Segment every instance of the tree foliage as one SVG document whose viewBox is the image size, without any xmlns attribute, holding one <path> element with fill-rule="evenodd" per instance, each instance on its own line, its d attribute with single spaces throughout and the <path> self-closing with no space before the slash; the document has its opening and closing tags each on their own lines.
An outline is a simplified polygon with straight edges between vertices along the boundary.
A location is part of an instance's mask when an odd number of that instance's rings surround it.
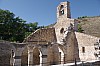
<svg viewBox="0 0 100 66">
<path fill-rule="evenodd" d="M 87 18 L 89 17 L 87 16 L 80 16 L 82 17 L 78 17 L 78 19 Z"/>
<path fill-rule="evenodd" d="M 4 10 L 0 9 L 0 40 L 14 41 L 22 42 L 24 39 L 26 37 L 37 29 L 44 27 L 45 26 L 38 26 L 38 22 L 29 23 L 25 23 L 27 22 L 19 17 L 16 17 L 14 13 L 13 13 L 8 10 Z"/>
<path fill-rule="evenodd" d="M 38 29 L 38 22 L 34 22 L 32 23 L 28 23 L 26 24 L 26 28 L 25 37 L 29 36 L 31 33 Z"/>
<path fill-rule="evenodd" d="M 84 33 L 82 32 L 85 30 L 83 30 L 81 25 L 79 23 L 78 25 L 78 32 Z"/>
<path fill-rule="evenodd" d="M 26 21 L 18 17 L 16 17 L 14 16 L 16 15 L 11 12 L 7 10 L 4 10 L 0 9 L 0 39 L 10 41 L 17 41 L 22 42 L 23 38 L 24 40 L 25 35 L 25 31 L 26 31 L 25 27 L 25 23 Z"/>
<path fill-rule="evenodd" d="M 38 22 L 34 22 L 32 23 L 28 23 L 26 24 L 29 32 L 32 32 L 37 29 Z"/>
</svg>

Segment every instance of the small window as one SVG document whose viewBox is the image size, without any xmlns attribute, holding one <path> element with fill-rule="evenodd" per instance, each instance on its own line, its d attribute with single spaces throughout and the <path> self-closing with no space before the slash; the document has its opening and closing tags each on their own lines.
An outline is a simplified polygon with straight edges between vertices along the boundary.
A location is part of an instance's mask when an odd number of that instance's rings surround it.
<svg viewBox="0 0 100 66">
<path fill-rule="evenodd" d="M 64 6 L 62 4 L 60 7 L 60 10 L 64 8 Z"/>
<path fill-rule="evenodd" d="M 62 10 L 61 12 L 62 16 L 64 14 L 64 10 Z"/>
<path fill-rule="evenodd" d="M 64 33 L 64 28 L 61 28 L 60 32 L 61 34 Z"/>
<path fill-rule="evenodd" d="M 95 50 L 98 50 L 98 47 L 95 47 Z"/>
<path fill-rule="evenodd" d="M 64 15 L 64 7 L 65 6 L 61 5 L 59 11 L 59 16 Z"/>
<path fill-rule="evenodd" d="M 82 53 L 85 53 L 85 47 L 82 47 Z"/>
</svg>

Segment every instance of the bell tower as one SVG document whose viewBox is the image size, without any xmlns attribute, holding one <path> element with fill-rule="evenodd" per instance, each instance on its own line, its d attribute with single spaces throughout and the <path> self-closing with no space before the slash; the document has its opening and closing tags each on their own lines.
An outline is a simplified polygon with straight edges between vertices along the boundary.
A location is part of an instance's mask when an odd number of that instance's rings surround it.
<svg viewBox="0 0 100 66">
<path fill-rule="evenodd" d="M 71 18 L 70 7 L 70 2 L 66 1 L 68 2 L 62 2 L 58 5 L 57 10 L 57 18 L 62 17 L 60 16 L 64 16 L 68 18 Z"/>
<path fill-rule="evenodd" d="M 56 34 L 58 44 L 59 43 L 61 43 L 64 37 L 65 33 L 66 30 L 67 32 L 70 25 L 71 24 L 75 25 L 74 24 L 74 19 L 71 19 L 70 5 L 70 2 L 66 1 L 68 2 L 62 2 L 58 5 L 57 10 L 57 22 L 54 26 Z"/>
</svg>

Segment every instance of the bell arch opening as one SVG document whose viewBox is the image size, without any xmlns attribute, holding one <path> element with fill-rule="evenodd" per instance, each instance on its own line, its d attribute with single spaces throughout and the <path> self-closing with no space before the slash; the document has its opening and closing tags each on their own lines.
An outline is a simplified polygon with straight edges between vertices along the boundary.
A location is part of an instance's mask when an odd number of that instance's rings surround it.
<svg viewBox="0 0 100 66">
<path fill-rule="evenodd" d="M 61 5 L 59 11 L 59 16 L 63 15 L 64 13 L 64 7 L 65 6 Z"/>
</svg>

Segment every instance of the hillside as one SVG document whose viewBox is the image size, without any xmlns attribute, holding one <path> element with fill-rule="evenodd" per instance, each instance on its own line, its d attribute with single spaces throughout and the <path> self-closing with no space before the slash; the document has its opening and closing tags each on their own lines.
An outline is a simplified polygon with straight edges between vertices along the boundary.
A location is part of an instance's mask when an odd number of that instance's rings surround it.
<svg viewBox="0 0 100 66">
<path fill-rule="evenodd" d="M 94 36 L 99 37 L 100 37 L 100 16 L 96 16 L 94 17 L 89 17 L 76 19 L 79 21 L 79 25 L 81 25 L 82 29 L 83 31 L 84 29 L 83 33 Z"/>
<path fill-rule="evenodd" d="M 76 19 L 79 23 L 79 24 L 81 27 L 83 31 L 83 33 L 94 36 L 99 37 L 100 37 L 100 16 L 95 16 L 91 17 L 84 17 Z M 53 27 L 55 24 L 56 23 L 52 24 L 45 27 Z"/>
</svg>

